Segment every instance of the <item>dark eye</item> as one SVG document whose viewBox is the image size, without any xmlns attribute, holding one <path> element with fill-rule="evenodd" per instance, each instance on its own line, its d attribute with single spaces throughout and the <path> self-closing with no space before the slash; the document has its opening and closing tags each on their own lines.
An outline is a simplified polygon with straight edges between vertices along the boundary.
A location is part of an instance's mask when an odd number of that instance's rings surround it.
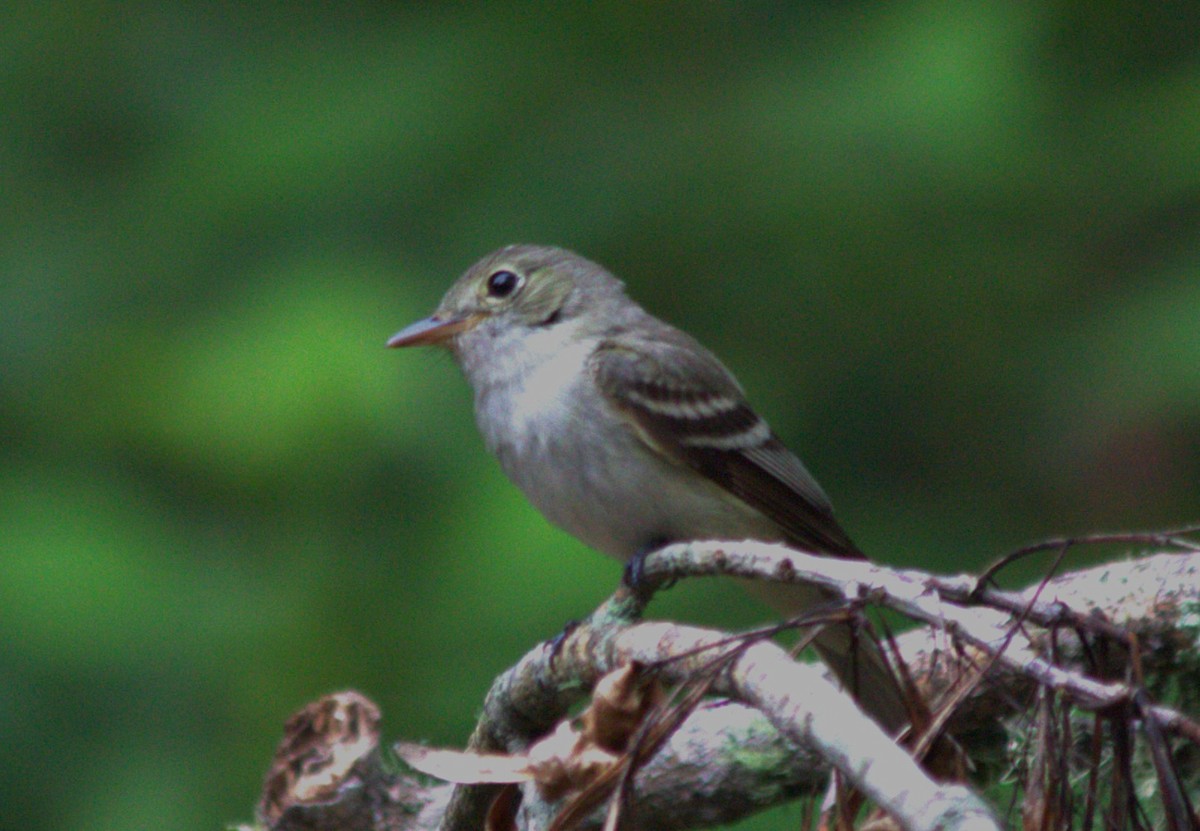
<svg viewBox="0 0 1200 831">
<path fill-rule="evenodd" d="M 519 287 L 521 280 L 513 271 L 499 270 L 490 275 L 487 281 L 487 289 L 489 296 L 496 298 L 504 298 L 512 294 Z"/>
</svg>

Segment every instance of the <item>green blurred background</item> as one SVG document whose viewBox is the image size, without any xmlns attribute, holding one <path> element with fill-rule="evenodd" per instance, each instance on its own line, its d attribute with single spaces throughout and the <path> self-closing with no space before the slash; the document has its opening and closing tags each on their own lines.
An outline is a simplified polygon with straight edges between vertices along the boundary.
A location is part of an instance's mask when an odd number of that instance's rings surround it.
<svg viewBox="0 0 1200 831">
<path fill-rule="evenodd" d="M 744 3 L 519 5 L 8 3 L 0 18 L 0 785 L 5 827 L 31 829 L 210 828 L 249 816 L 285 716 L 319 694 L 355 686 L 382 704 L 388 736 L 461 744 L 492 676 L 609 593 L 620 569 L 546 525 L 503 478 L 475 435 L 467 387 L 444 354 L 387 352 L 385 338 L 432 308 L 447 285 L 479 255 L 515 240 L 563 244 L 611 267 L 648 308 L 702 338 L 740 377 L 755 403 L 822 481 L 859 545 L 881 560 L 959 571 L 1045 535 L 1174 525 L 1200 517 L 1200 4 L 1188 3 Z M 764 613 L 727 586 L 678 588 L 652 611 L 730 626 L 757 622 Z"/>
</svg>

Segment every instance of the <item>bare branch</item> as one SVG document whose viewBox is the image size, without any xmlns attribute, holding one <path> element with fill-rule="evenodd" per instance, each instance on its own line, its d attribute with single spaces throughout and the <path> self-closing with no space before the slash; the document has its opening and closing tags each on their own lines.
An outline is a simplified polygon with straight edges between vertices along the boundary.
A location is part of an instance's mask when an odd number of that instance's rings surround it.
<svg viewBox="0 0 1200 831">
<path fill-rule="evenodd" d="M 1100 681 L 1042 658 L 1038 641 L 1012 637 L 1012 613 L 1017 613 L 1027 621 L 1051 627 L 1070 622 L 1086 626 L 1096 612 L 1124 603 L 1117 619 L 1135 618 L 1163 626 L 1163 608 L 1179 608 L 1187 600 L 1195 601 L 1196 586 L 1200 586 L 1200 554 L 1164 554 L 1130 563 L 1114 563 L 1048 583 L 1050 600 L 1037 601 L 1038 586 L 1023 595 L 983 589 L 972 576 L 936 577 L 920 571 L 893 569 L 865 561 L 826 558 L 797 552 L 785 546 L 748 540 L 735 543 L 701 542 L 668 546 L 647 558 L 644 567 L 649 579 L 665 580 L 722 574 L 782 582 L 816 584 L 856 602 L 867 601 L 903 613 L 993 657 L 1010 670 L 1069 696 L 1074 704 L 1084 709 L 1101 710 L 1130 702 L 1134 691 L 1129 685 Z M 1147 712 L 1164 729 L 1194 734 L 1200 727 L 1182 714 L 1156 706 Z M 1095 628 L 1105 628 L 1100 617 Z"/>
<path fill-rule="evenodd" d="M 1188 822 L 1190 785 L 1183 784 L 1167 743 L 1170 736 L 1200 745 L 1200 727 L 1184 713 L 1149 698 L 1141 672 L 1178 672 L 1175 654 L 1197 655 L 1195 611 L 1200 601 L 1200 554 L 1164 554 L 1064 575 L 1023 592 L 1002 592 L 968 577 L 944 577 L 808 556 L 782 547 L 743 542 L 672 546 L 646 559 L 648 580 L 716 573 L 811 581 L 854 600 L 895 608 L 929 625 L 899 637 L 900 659 L 925 690 L 943 692 L 964 704 L 949 718 L 952 730 L 1027 710 L 1036 690 L 1043 690 L 1043 718 L 1025 727 L 1051 742 L 1034 747 L 1041 766 L 1030 770 L 1030 797 L 1061 798 L 1061 786 L 1049 787 L 1068 761 L 1072 729 L 1057 695 L 1098 713 L 1095 725 L 1081 736 L 1094 749 L 1087 812 L 1101 810 L 1096 800 L 1107 795 L 1113 811 L 1112 787 L 1131 795 L 1129 746 L 1119 749 L 1124 782 L 1106 786 L 1094 778 L 1101 756 L 1099 723 L 1112 724 L 1112 734 L 1134 735 L 1129 718 L 1145 720 L 1155 774 L 1172 822 Z M 519 752 L 562 720 L 606 671 L 634 660 L 655 668 L 666 684 L 708 684 L 712 692 L 746 703 L 700 704 L 631 779 L 631 810 L 620 827 L 647 829 L 693 827 L 723 823 L 822 787 L 830 761 L 911 828 L 958 827 L 990 821 L 987 809 L 964 789 L 932 782 L 813 667 L 795 663 L 760 632 L 736 635 L 664 623 L 634 623 L 640 604 L 619 593 L 589 622 L 568 635 L 555 649 L 540 645 L 494 683 L 471 744 L 477 750 Z M 337 817 L 376 815 L 372 829 L 480 828 L 497 788 L 465 787 L 428 786 L 406 774 L 382 773 L 377 750 L 319 706 L 311 710 L 330 728 L 331 757 L 346 780 L 321 782 L 327 805 L 288 802 L 292 792 L 276 783 L 271 798 L 285 809 L 269 819 L 271 829 L 338 827 Z M 529 786 L 517 821 L 522 828 L 546 827 L 563 805 L 543 800 Z M 294 743 L 298 725 L 291 722 L 292 769 L 326 773 L 318 743 Z M 1093 645 L 1112 643 L 1128 651 L 1099 663 Z M 1026 810 L 1059 817 L 1062 805 L 1030 801 Z M 1119 683 L 1114 672 L 1137 670 Z"/>
</svg>

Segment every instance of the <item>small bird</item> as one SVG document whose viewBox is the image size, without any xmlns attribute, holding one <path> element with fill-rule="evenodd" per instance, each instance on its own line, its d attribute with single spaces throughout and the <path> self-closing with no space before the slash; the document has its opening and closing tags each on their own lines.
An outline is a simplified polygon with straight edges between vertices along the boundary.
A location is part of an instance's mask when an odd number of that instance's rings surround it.
<svg viewBox="0 0 1200 831">
<path fill-rule="evenodd" d="M 623 283 L 599 265 L 562 248 L 512 244 L 479 260 L 452 285 L 432 316 L 406 327 L 388 341 L 388 346 L 440 345 L 451 351 L 473 389 L 476 421 L 487 446 L 512 480 L 549 521 L 596 549 L 625 562 L 671 542 L 711 539 L 783 542 L 810 553 L 860 559 L 864 556 L 836 521 L 827 496 L 800 461 L 750 407 L 738 382 L 714 355 L 688 334 L 654 317 L 626 295 Z M 814 641 L 820 655 L 881 726 L 895 734 L 907 724 L 909 714 L 899 687 L 868 638 L 856 638 L 849 625 L 830 625 Z M 791 615 L 829 598 L 813 587 L 764 583 L 769 601 Z"/>
</svg>

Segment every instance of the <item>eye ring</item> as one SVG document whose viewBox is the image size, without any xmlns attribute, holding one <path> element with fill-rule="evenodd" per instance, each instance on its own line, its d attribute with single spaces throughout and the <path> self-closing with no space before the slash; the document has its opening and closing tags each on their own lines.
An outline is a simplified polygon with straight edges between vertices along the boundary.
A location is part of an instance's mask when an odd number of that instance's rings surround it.
<svg viewBox="0 0 1200 831">
<path fill-rule="evenodd" d="M 489 297 L 495 299 L 504 299 L 515 293 L 523 283 L 523 279 L 511 270 L 501 269 L 491 273 L 486 282 L 486 289 Z"/>
</svg>

